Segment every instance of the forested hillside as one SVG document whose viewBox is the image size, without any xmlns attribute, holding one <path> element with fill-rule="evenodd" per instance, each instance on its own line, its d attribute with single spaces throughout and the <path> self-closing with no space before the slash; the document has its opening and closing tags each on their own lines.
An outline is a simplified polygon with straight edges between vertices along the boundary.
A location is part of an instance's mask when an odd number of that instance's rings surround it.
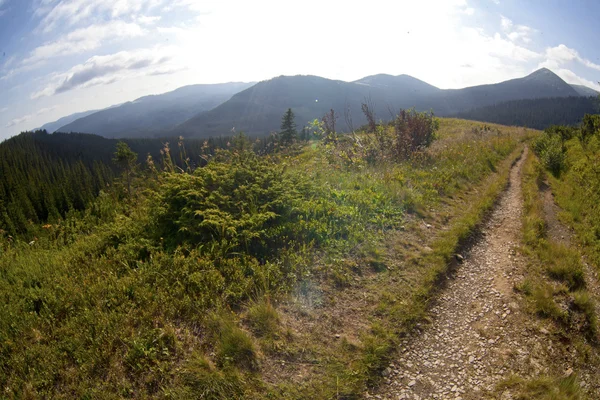
<svg viewBox="0 0 600 400">
<path fill-rule="evenodd" d="M 508 101 L 459 113 L 454 116 L 458 118 L 497 123 L 506 125 L 525 126 L 537 129 L 544 129 L 552 125 L 565 125 L 574 126 L 579 124 L 586 113 L 592 114 L 600 111 L 600 104 L 597 97 L 564 97 L 558 98 L 531 99 Z"/>
<path fill-rule="evenodd" d="M 51 137 L 42 131 L 25 133 L 4 142 L 0 146 L 0 229 L 12 235 L 25 232 L 39 223 L 64 217 L 69 210 L 83 210 L 113 178 L 115 172 L 110 166 L 110 152 L 108 161 L 103 150 L 104 138 L 85 135 L 57 135 Z"/>
<path fill-rule="evenodd" d="M 49 134 L 44 131 L 24 133 L 0 143 L 0 230 L 13 235 L 39 230 L 36 226 L 40 223 L 57 221 L 64 218 L 69 211 L 80 211 L 85 209 L 102 190 L 112 192 L 117 195 L 111 188 L 114 179 L 120 172 L 118 167 L 113 161 L 117 140 L 104 138 L 96 135 L 59 133 Z M 183 144 L 178 138 L 152 139 L 130 139 L 124 140 L 137 155 L 137 164 L 145 164 L 149 154 L 160 169 L 166 151 L 172 151 L 172 161 L 179 169 L 193 168 L 206 163 L 205 156 L 213 153 L 215 148 L 225 148 L 231 138 L 223 137 L 204 140 L 187 140 L 183 149 Z M 263 147 L 268 144 L 268 138 L 261 141 Z"/>
</svg>

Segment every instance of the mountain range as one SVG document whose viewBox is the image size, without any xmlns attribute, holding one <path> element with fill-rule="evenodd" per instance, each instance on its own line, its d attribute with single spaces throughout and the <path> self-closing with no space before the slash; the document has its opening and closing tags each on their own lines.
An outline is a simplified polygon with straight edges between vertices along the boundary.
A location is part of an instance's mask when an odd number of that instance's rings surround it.
<svg viewBox="0 0 600 400">
<path fill-rule="evenodd" d="M 56 129 L 62 132 L 77 132 L 98 134 L 108 138 L 120 138 L 153 137 L 192 117 L 199 112 L 211 109 L 228 100 L 232 95 L 254 84 L 252 83 L 236 83 L 212 84 L 204 84 L 185 86 L 164 94 L 147 96 L 116 106 L 85 115 Z"/>
<path fill-rule="evenodd" d="M 292 108 L 298 125 L 302 126 L 316 118 L 320 118 L 332 108 L 339 115 L 338 126 L 341 131 L 358 127 L 366 122 L 361 110 L 361 103 L 366 102 L 372 104 L 377 118 L 386 120 L 401 108 L 414 108 L 421 111 L 433 110 L 436 115 L 447 116 L 517 100 L 597 96 L 598 92 L 585 86 L 568 84 L 550 70 L 543 68 L 524 77 L 493 84 L 480 85 L 461 89 L 441 89 L 408 75 L 395 76 L 384 74 L 373 75 L 351 82 L 328 79 L 316 76 L 282 76 L 257 83 L 232 83 L 185 86 L 174 91 L 159 95 L 148 96 L 103 110 L 68 116 L 54 123 L 43 125 L 50 131 L 77 132 L 98 134 L 109 138 L 179 136 L 202 138 L 232 134 L 232 131 L 242 131 L 253 136 L 264 135 L 279 129 L 282 115 L 288 108 Z"/>
</svg>

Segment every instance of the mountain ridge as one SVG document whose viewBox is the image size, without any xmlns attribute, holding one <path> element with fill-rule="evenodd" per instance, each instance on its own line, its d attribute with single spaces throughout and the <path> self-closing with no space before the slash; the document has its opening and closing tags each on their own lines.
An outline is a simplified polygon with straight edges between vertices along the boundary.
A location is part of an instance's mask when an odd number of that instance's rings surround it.
<svg viewBox="0 0 600 400">
<path fill-rule="evenodd" d="M 86 115 L 56 129 L 65 132 L 82 132 L 98 134 L 108 138 L 173 136 L 204 137 L 228 135 L 235 131 L 243 131 L 251 135 L 265 135 L 278 130 L 281 116 L 288 108 L 292 108 L 299 126 L 321 117 L 332 108 L 339 114 L 338 127 L 342 130 L 350 130 L 366 123 L 361 108 L 361 103 L 370 102 L 378 119 L 390 117 L 401 108 L 414 108 L 420 111 L 433 110 L 437 115 L 446 116 L 509 101 L 543 98 L 586 96 L 596 92 L 592 89 L 581 85 L 570 85 L 549 69 L 541 68 L 523 77 L 496 83 L 472 86 L 459 89 L 441 89 L 409 75 L 374 74 L 351 82 L 325 78 L 313 75 L 280 76 L 256 83 L 233 82 L 213 85 L 188 85 L 163 94 L 143 96 L 133 101 Z"/>
<path fill-rule="evenodd" d="M 123 104 L 98 111 L 77 119 L 57 129 L 62 132 L 81 132 L 99 134 L 108 138 L 119 138 L 152 137 L 189 118 L 199 111 L 211 109 L 225 101 L 237 92 L 254 83 L 230 82 L 219 84 L 209 84 L 187 85 L 166 93 L 144 96 Z"/>
<path fill-rule="evenodd" d="M 293 108 L 299 126 L 323 115 L 332 108 L 342 117 L 348 109 L 356 127 L 366 122 L 361 110 L 361 103 L 368 99 L 373 103 L 375 114 L 380 118 L 396 112 L 401 108 L 414 108 L 420 111 L 432 110 L 437 114 L 443 116 L 511 100 L 580 96 L 577 91 L 549 69 L 542 68 L 523 77 L 492 84 L 473 86 L 460 89 L 441 89 L 407 75 L 396 76 L 384 74 L 373 75 L 351 82 L 340 81 L 306 75 L 282 76 L 261 82 L 233 96 L 227 101 L 211 110 L 199 113 L 170 131 L 171 134 L 198 137 L 216 136 L 230 133 L 232 129 L 241 130 L 250 135 L 266 134 L 279 129 L 279 120 L 287 108 Z M 339 123 L 344 123 L 345 118 L 340 118 Z"/>
</svg>

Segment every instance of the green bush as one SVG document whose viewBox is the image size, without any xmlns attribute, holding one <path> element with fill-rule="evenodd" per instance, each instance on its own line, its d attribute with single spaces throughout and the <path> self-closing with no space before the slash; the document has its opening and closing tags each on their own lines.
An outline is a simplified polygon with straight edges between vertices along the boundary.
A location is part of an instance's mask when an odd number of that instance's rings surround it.
<svg viewBox="0 0 600 400">
<path fill-rule="evenodd" d="M 600 115 L 585 114 L 581 125 L 578 133 L 578 137 L 583 147 L 586 148 L 591 138 L 599 135 L 600 131 Z"/>
<path fill-rule="evenodd" d="M 561 140 L 564 142 L 571 139 L 576 136 L 577 132 L 576 128 L 569 126 L 553 125 L 545 129 L 545 133 L 546 132 L 551 135 L 556 135 L 560 136 Z"/>
<path fill-rule="evenodd" d="M 564 170 L 566 158 L 564 144 L 560 134 L 554 133 L 550 133 L 546 131 L 546 132 L 536 139 L 533 144 L 533 149 L 540 159 L 544 167 L 550 171 L 555 176 L 559 176 L 562 170 Z"/>
<path fill-rule="evenodd" d="M 435 134 L 439 127 L 439 122 L 434 117 L 433 113 L 419 112 L 412 109 L 408 110 L 401 110 L 395 119 L 393 124 L 394 128 L 393 158 L 400 160 L 408 158 L 417 151 L 422 150 L 431 145 L 436 138 Z"/>
<path fill-rule="evenodd" d="M 159 192 L 159 207 L 157 218 L 160 232 L 169 247 L 174 248 L 183 242 L 196 246 L 200 244 L 212 243 L 228 252 L 241 251 L 260 257 L 267 255 L 275 242 L 286 238 L 277 236 L 274 231 L 285 222 L 294 222 L 293 210 L 300 197 L 300 193 L 295 189 L 298 185 L 284 172 L 283 166 L 257 156 L 253 152 L 245 151 L 239 154 L 221 153 L 222 158 L 211 162 L 203 168 L 199 168 L 192 174 L 168 174 Z"/>
<path fill-rule="evenodd" d="M 332 111 L 323 118 L 323 123 L 317 123 L 316 127 L 323 139 L 321 144 L 331 164 L 341 163 L 347 166 L 357 166 L 361 167 L 365 164 L 372 165 L 387 161 L 400 162 L 410 159 L 414 155 L 423 151 L 433 143 L 436 138 L 436 133 L 439 128 L 439 120 L 435 118 L 432 112 L 418 112 L 414 109 L 402 110 L 395 116 L 393 121 L 386 125 L 380 124 L 376 125 L 372 109 L 368 104 L 363 104 L 363 111 L 369 123 L 366 132 L 360 134 L 340 135 L 335 132 L 335 125 L 330 122 L 336 118 Z"/>
</svg>

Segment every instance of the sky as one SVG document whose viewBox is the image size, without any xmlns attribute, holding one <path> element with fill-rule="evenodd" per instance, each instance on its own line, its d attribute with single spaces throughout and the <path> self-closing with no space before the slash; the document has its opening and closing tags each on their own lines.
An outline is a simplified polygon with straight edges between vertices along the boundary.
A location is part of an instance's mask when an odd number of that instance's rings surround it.
<svg viewBox="0 0 600 400">
<path fill-rule="evenodd" d="M 135 99 L 145 95 L 163 93 L 188 84 L 240 81 L 248 82 L 265 80 L 282 75 L 313 75 L 348 81 L 379 73 L 411 75 L 441 88 L 458 88 L 522 77 L 542 67 L 549 68 L 569 83 L 586 85 L 600 91 L 600 47 L 596 44 L 600 33 L 600 2 L 593 0 L 373 0 L 366 2 L 322 0 L 0 0 L 0 140 L 76 112 L 103 108 Z"/>
</svg>

